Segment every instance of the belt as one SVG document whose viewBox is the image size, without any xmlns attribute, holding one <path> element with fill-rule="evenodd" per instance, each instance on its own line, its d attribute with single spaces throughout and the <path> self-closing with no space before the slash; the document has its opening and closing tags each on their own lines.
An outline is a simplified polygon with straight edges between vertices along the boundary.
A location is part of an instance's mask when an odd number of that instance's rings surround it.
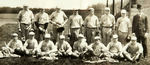
<svg viewBox="0 0 150 65">
<path fill-rule="evenodd" d="M 98 27 L 86 27 L 89 29 L 96 29 Z"/>
<path fill-rule="evenodd" d="M 104 28 L 112 28 L 112 26 L 101 26 Z"/>
</svg>

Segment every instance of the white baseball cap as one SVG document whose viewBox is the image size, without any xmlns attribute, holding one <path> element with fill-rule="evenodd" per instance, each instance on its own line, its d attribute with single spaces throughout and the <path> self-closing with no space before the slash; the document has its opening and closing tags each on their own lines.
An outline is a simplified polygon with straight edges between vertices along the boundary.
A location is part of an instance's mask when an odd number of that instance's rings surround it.
<svg viewBox="0 0 150 65">
<path fill-rule="evenodd" d="M 89 8 L 89 11 L 94 11 L 94 8 Z"/>
<path fill-rule="evenodd" d="M 126 10 L 123 9 L 122 11 L 121 9 L 121 13 L 126 13 Z"/>
<path fill-rule="evenodd" d="M 35 35 L 35 33 L 33 32 L 29 32 L 29 35 Z"/>
<path fill-rule="evenodd" d="M 118 38 L 118 36 L 119 35 L 115 34 L 114 33 L 113 38 Z"/>
<path fill-rule="evenodd" d="M 46 38 L 50 38 L 51 37 L 50 34 L 45 34 L 44 38 L 45 37 Z"/>
<path fill-rule="evenodd" d="M 60 35 L 60 39 L 65 39 L 65 36 L 64 35 Z"/>
<path fill-rule="evenodd" d="M 83 34 L 79 34 L 78 37 L 79 38 L 84 38 L 84 35 Z"/>
<path fill-rule="evenodd" d="M 132 35 L 131 40 L 137 40 L 137 39 L 134 35 L 133 37 Z"/>
<path fill-rule="evenodd" d="M 111 8 L 107 7 L 104 9 L 110 11 L 110 9 Z"/>
<path fill-rule="evenodd" d="M 19 35 L 16 33 L 14 33 L 11 35 L 17 37 Z"/>
<path fill-rule="evenodd" d="M 100 40 L 100 37 L 98 36 L 94 37 L 95 40 L 99 40 L 98 39 Z"/>
</svg>

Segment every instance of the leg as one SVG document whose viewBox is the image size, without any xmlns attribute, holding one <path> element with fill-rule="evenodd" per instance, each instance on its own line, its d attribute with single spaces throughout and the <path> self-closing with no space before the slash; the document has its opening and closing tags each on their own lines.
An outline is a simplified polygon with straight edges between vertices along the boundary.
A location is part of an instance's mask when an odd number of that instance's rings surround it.
<svg viewBox="0 0 150 65">
<path fill-rule="evenodd" d="M 102 30 L 102 41 L 105 46 L 106 46 L 106 40 L 107 42 L 106 37 L 106 32 L 104 27 Z"/>
<path fill-rule="evenodd" d="M 143 52 L 143 56 L 146 57 L 148 56 L 148 52 L 147 47 L 146 38 L 142 38 L 141 40 L 142 40 Z"/>
<path fill-rule="evenodd" d="M 87 39 L 87 43 L 90 44 L 91 44 L 91 40 L 92 34 L 93 31 L 90 29 L 85 30 L 87 31 L 87 37 L 86 35 Z"/>
</svg>

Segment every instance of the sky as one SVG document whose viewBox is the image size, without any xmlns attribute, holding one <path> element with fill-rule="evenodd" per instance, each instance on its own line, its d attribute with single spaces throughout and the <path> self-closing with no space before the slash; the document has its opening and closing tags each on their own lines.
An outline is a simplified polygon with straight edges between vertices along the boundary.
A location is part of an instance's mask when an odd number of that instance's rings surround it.
<svg viewBox="0 0 150 65">
<path fill-rule="evenodd" d="M 89 6 L 93 4 L 101 3 L 106 4 L 106 1 L 108 0 L 0 0 L 0 7 L 5 7 L 3 6 L 12 7 L 22 7 L 23 5 L 27 5 L 32 8 L 50 8 L 61 7 L 63 9 L 85 9 Z M 112 0 L 109 0 L 109 4 L 112 3 Z"/>
</svg>

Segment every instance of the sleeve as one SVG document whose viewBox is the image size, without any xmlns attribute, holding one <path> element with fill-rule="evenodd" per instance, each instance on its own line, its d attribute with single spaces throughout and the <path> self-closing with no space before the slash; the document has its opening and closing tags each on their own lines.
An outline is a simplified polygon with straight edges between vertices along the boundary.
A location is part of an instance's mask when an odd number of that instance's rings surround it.
<svg viewBox="0 0 150 65">
<path fill-rule="evenodd" d="M 82 16 L 80 16 L 80 26 L 82 26 L 84 22 Z"/>
<path fill-rule="evenodd" d="M 69 24 L 70 28 L 71 27 L 72 19 L 72 15 L 71 15 L 68 20 Z"/>
<path fill-rule="evenodd" d="M 125 45 L 122 50 L 123 50 L 123 53 L 128 53 L 127 50 L 127 49 L 129 45 L 129 43 Z"/>
<path fill-rule="evenodd" d="M 108 50 L 106 46 L 103 44 L 102 43 L 102 47 L 103 51 L 107 51 Z"/>
<path fill-rule="evenodd" d="M 133 17 L 132 28 L 132 33 L 137 32 L 135 31 L 136 25 L 136 16 Z"/>
<path fill-rule="evenodd" d="M 24 45 L 25 50 L 28 45 L 28 40 L 26 40 L 24 44 Z"/>
<path fill-rule="evenodd" d="M 19 48 L 23 48 L 23 45 L 22 41 L 19 41 Z"/>
<path fill-rule="evenodd" d="M 100 22 L 101 20 L 100 24 L 101 28 L 103 24 L 103 16 L 104 16 L 103 14 L 100 18 Z"/>
<path fill-rule="evenodd" d="M 51 44 L 52 50 L 56 50 L 56 48 L 53 42 L 51 42 Z"/>
<path fill-rule="evenodd" d="M 71 51 L 72 49 L 72 48 L 68 42 L 67 43 L 66 41 L 68 50 L 66 51 Z"/>
<path fill-rule="evenodd" d="M 99 27 L 99 23 L 100 25 L 98 17 L 96 17 L 96 26 Z"/>
<path fill-rule="evenodd" d="M 87 25 L 88 20 L 88 16 L 87 16 L 84 21 L 83 25 L 86 27 Z"/>
<path fill-rule="evenodd" d="M 130 19 L 128 17 L 128 28 L 131 28 L 132 27 Z"/>
<path fill-rule="evenodd" d="M 109 50 L 111 45 L 111 44 L 110 42 L 107 46 L 108 51 Z"/>
<path fill-rule="evenodd" d="M 91 44 L 88 46 L 88 50 L 89 50 L 93 51 L 93 47 L 92 49 L 93 44 Z"/>
<path fill-rule="evenodd" d="M 118 45 L 119 49 L 119 53 L 120 52 L 124 51 L 122 49 L 122 45 L 120 41 L 119 43 L 119 47 Z"/>
<path fill-rule="evenodd" d="M 64 12 L 63 11 L 63 16 L 66 20 L 68 18 Z"/>
<path fill-rule="evenodd" d="M 38 20 L 38 14 L 36 14 L 34 20 L 36 23 Z"/>
<path fill-rule="evenodd" d="M 20 19 L 22 12 L 23 11 L 19 11 L 18 15 L 17 16 L 18 19 Z"/>
<path fill-rule="evenodd" d="M 49 16 L 46 12 L 46 19 L 48 23 L 49 21 Z"/>
<path fill-rule="evenodd" d="M 32 11 L 31 12 L 31 19 L 33 20 L 34 19 L 34 15 Z"/>
<path fill-rule="evenodd" d="M 41 41 L 38 46 L 38 49 L 41 49 L 42 45 L 43 42 Z"/>
<path fill-rule="evenodd" d="M 77 46 L 76 47 L 76 42 L 74 42 L 73 49 L 74 50 L 78 49 L 76 48 Z"/>
<path fill-rule="evenodd" d="M 118 28 L 120 24 L 120 18 L 118 18 L 116 24 L 117 29 Z"/>
<path fill-rule="evenodd" d="M 142 44 L 138 44 L 139 50 L 138 54 L 139 53 L 143 53 L 143 49 Z"/>
<path fill-rule="evenodd" d="M 8 44 L 5 45 L 9 47 L 11 45 L 12 41 L 11 39 L 8 43 Z"/>
<path fill-rule="evenodd" d="M 115 23 L 115 18 L 112 14 L 112 19 L 113 23 L 112 21 L 113 26 L 113 30 L 115 30 L 115 25 L 116 21 Z"/>
<path fill-rule="evenodd" d="M 58 43 L 56 41 L 55 47 L 58 51 L 59 50 L 58 47 Z"/>
<path fill-rule="evenodd" d="M 52 20 L 54 16 L 55 12 L 53 12 L 49 17 L 50 20 Z"/>
<path fill-rule="evenodd" d="M 38 43 L 36 39 L 35 42 L 34 49 L 38 49 Z"/>
<path fill-rule="evenodd" d="M 145 29 L 146 27 L 146 32 L 150 32 L 149 31 L 148 27 L 149 29 L 148 24 L 149 26 L 148 20 L 146 15 L 145 20 L 145 27 L 146 25 Z"/>
</svg>

